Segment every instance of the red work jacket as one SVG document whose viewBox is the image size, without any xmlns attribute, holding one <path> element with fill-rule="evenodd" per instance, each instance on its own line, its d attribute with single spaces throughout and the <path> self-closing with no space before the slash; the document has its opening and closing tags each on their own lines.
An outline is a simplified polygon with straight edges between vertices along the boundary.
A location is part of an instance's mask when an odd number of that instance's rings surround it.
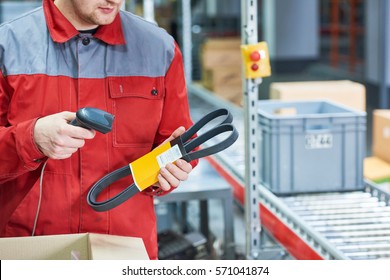
<svg viewBox="0 0 390 280">
<path fill-rule="evenodd" d="M 157 259 L 157 243 L 156 220 L 152 196 L 141 192 L 118 207 L 106 212 L 96 212 L 87 205 L 86 196 L 91 186 L 104 175 L 129 163 L 148 152 L 169 137 L 173 130 L 182 125 L 188 128 L 192 123 L 190 119 L 181 54 L 172 37 L 157 26 L 127 12 L 121 11 L 112 24 L 99 27 L 95 34 L 80 34 L 60 12 L 51 0 L 44 0 L 42 7 L 0 26 L 0 236 L 26 236 L 31 235 L 38 204 L 40 172 L 45 159 L 34 143 L 33 136 L 34 124 L 38 118 L 63 111 L 73 111 L 86 106 L 100 108 L 115 115 L 113 131 L 107 134 L 97 133 L 95 139 L 87 140 L 84 147 L 67 159 L 61 160 L 49 159 L 43 177 L 42 200 L 35 234 L 40 235 L 90 232 L 139 237 L 143 239 L 150 258 Z M 133 180 L 129 177 L 111 185 L 99 198 L 106 199 L 129 185 Z"/>
</svg>

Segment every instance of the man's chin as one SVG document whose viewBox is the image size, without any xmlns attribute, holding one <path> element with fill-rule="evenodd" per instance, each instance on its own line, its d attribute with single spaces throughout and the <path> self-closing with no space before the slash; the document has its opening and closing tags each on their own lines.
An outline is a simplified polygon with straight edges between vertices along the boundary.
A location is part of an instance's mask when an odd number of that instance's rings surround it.
<svg viewBox="0 0 390 280">
<path fill-rule="evenodd" d="M 110 16 L 111 17 L 100 17 L 96 22 L 97 25 L 106 25 L 110 24 L 114 21 L 115 17 L 114 15 L 114 17 Z"/>
</svg>

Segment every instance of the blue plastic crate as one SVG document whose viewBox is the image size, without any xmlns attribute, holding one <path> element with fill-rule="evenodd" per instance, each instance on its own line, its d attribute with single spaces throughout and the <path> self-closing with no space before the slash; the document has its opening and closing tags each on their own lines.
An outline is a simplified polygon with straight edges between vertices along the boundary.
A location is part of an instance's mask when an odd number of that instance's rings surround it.
<svg viewBox="0 0 390 280">
<path fill-rule="evenodd" d="M 329 101 L 307 101 L 289 102 L 274 100 L 270 101 L 258 101 L 258 108 L 260 131 L 260 179 L 262 184 L 277 194 L 305 193 L 316 192 L 360 190 L 364 188 L 363 169 L 363 164 L 366 148 L 366 114 Z"/>
</svg>

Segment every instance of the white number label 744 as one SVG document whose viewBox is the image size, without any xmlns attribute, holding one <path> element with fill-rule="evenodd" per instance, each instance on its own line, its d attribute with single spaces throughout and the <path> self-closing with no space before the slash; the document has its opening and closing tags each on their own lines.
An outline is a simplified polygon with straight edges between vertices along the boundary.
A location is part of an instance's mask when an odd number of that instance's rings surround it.
<svg viewBox="0 0 390 280">
<path fill-rule="evenodd" d="M 308 149 L 320 149 L 331 148 L 333 145 L 333 138 L 332 134 L 306 134 L 305 137 L 305 148 Z"/>
</svg>

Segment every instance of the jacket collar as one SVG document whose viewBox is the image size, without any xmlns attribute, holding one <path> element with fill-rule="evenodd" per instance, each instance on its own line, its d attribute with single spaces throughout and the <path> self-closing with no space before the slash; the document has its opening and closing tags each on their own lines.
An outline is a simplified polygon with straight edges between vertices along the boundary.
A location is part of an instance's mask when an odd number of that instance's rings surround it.
<svg viewBox="0 0 390 280">
<path fill-rule="evenodd" d="M 63 43 L 67 41 L 75 36 L 79 34 L 79 32 L 66 18 L 55 5 L 53 0 L 43 0 L 43 8 L 49 32 L 51 37 L 55 42 L 59 43 Z M 120 17 L 120 12 L 118 14 L 112 23 L 108 25 L 101 25 L 93 36 L 109 44 L 114 45 L 118 45 L 125 44 L 121 22 Z"/>
</svg>

